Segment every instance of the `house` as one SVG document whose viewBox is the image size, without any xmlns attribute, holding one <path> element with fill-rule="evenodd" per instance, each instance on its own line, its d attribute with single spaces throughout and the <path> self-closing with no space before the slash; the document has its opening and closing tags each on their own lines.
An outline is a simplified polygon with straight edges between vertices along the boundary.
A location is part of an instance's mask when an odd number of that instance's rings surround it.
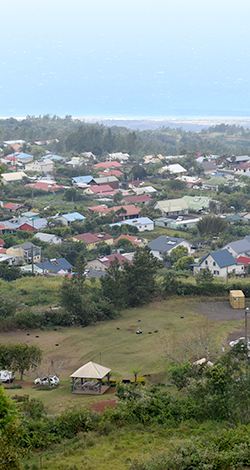
<svg viewBox="0 0 250 470">
<path fill-rule="evenodd" d="M 198 263 L 192 265 L 194 274 L 198 274 L 202 270 L 207 268 L 211 271 L 214 276 L 222 277 L 227 279 L 229 273 L 240 275 L 244 275 L 244 264 L 238 263 L 227 249 L 223 249 L 214 252 L 210 252 L 208 255 L 204 256 L 202 260 Z"/>
<path fill-rule="evenodd" d="M 27 175 L 22 171 L 14 171 L 16 172 L 8 173 L 3 173 L 1 177 L 1 178 L 3 185 L 5 185 L 9 183 L 20 181 L 25 177 L 27 178 Z"/>
<path fill-rule="evenodd" d="M 58 259 L 52 259 L 43 263 L 36 263 L 36 266 L 50 273 L 56 274 L 60 272 L 60 271 L 64 273 L 71 273 L 73 268 L 73 267 L 65 258 L 62 258 Z"/>
<path fill-rule="evenodd" d="M 55 220 L 61 221 L 62 224 L 66 226 L 69 226 L 71 223 L 76 222 L 80 223 L 84 221 L 86 218 L 86 217 L 77 212 L 73 212 L 73 213 L 64 214 L 59 216 L 54 216 Z"/>
<path fill-rule="evenodd" d="M 224 249 L 227 249 L 231 254 L 234 258 L 236 258 L 240 256 L 250 256 L 250 240 L 249 240 L 246 238 L 239 240 L 230 243 L 225 246 Z"/>
<path fill-rule="evenodd" d="M 113 226 L 129 225 L 137 228 L 139 232 L 149 231 L 153 231 L 154 229 L 154 221 L 153 221 L 147 217 L 139 217 L 135 219 L 128 219 L 115 223 L 109 224 L 111 228 Z"/>
<path fill-rule="evenodd" d="M 26 206 L 15 203 L 8 203 L 3 206 L 3 209 L 5 209 L 11 212 L 15 212 L 25 209 L 25 207 Z"/>
<path fill-rule="evenodd" d="M 37 232 L 34 236 L 34 238 L 36 238 L 43 242 L 47 243 L 51 245 L 57 244 L 61 244 L 62 242 L 62 238 L 56 235 L 52 234 L 45 233 L 39 232 Z"/>
<path fill-rule="evenodd" d="M 14 152 L 13 154 L 9 154 L 6 158 L 7 158 L 13 162 L 16 161 L 22 164 L 25 164 L 29 162 L 33 161 L 33 155 L 27 154 L 23 152 Z"/>
<path fill-rule="evenodd" d="M 73 237 L 72 238 L 73 241 L 80 241 L 84 242 L 88 251 L 96 249 L 98 245 L 102 242 L 104 242 L 108 245 L 112 245 L 113 243 L 113 236 L 110 235 L 105 232 L 101 232 L 96 234 L 86 233 L 77 235 Z"/>
<path fill-rule="evenodd" d="M 138 195 L 126 197 L 125 200 L 128 203 L 136 204 L 139 203 L 144 205 L 148 205 L 152 200 L 148 195 L 144 194 L 140 195 Z"/>
<path fill-rule="evenodd" d="M 29 183 L 24 186 L 26 187 L 30 187 L 36 189 L 41 189 L 41 190 L 55 194 L 60 191 L 63 191 L 64 187 L 53 182 L 39 181 L 35 183 Z"/>
<path fill-rule="evenodd" d="M 34 219 L 29 219 L 21 224 L 19 227 L 19 230 L 24 231 L 28 231 L 32 232 L 36 230 L 41 230 L 46 228 L 47 226 L 47 220 L 44 218 L 32 218 Z"/>
<path fill-rule="evenodd" d="M 103 185 L 107 185 L 111 186 L 112 189 L 119 189 L 119 180 L 115 177 L 117 176 L 102 176 L 104 177 L 95 178 L 93 179 L 94 183 L 92 183 L 100 186 Z M 92 187 L 92 184 L 91 185 Z"/>
<path fill-rule="evenodd" d="M 159 236 L 159 237 L 148 244 L 148 246 L 151 250 L 154 256 L 162 260 L 165 253 L 169 255 L 170 255 L 171 251 L 179 246 L 183 246 L 187 248 L 188 250 L 188 254 L 192 254 L 192 252 L 193 252 L 191 243 L 186 240 L 181 238 L 164 236 Z"/>
<path fill-rule="evenodd" d="M 47 224 L 47 220 L 43 218 L 33 218 L 21 217 L 18 217 L 2 222 L 3 227 L 4 226 L 5 230 L 12 233 L 18 230 L 27 231 L 42 230 L 40 229 L 46 228 Z"/>
<path fill-rule="evenodd" d="M 179 176 L 184 175 L 187 171 L 183 166 L 177 163 L 178 164 L 170 164 L 162 167 L 159 171 L 159 173 L 169 172 L 170 174 L 174 174 Z"/>
<path fill-rule="evenodd" d="M 176 198 L 178 199 L 173 199 L 158 201 L 153 208 L 158 209 L 161 211 L 162 215 L 167 216 L 183 214 L 188 213 L 189 209 L 187 202 L 182 198 Z"/>
<path fill-rule="evenodd" d="M 244 264 L 245 268 L 246 267 L 249 265 L 250 261 L 250 257 L 240 256 L 236 259 L 237 264 L 238 263 Z"/>
<path fill-rule="evenodd" d="M 111 170 L 106 170 L 99 172 L 98 173 L 98 174 L 103 176 L 104 177 L 108 177 L 112 176 L 119 177 L 123 176 L 123 173 L 119 170 L 113 169 L 109 169 Z"/>
<path fill-rule="evenodd" d="M 122 164 L 127 162 L 129 158 L 129 154 L 127 153 L 118 152 L 116 153 L 110 153 L 109 155 L 109 159 L 110 161 L 117 160 L 115 161 L 119 160 L 120 164 L 121 162 Z"/>
<path fill-rule="evenodd" d="M 122 167 L 121 163 L 120 163 L 116 161 L 110 161 L 106 162 L 103 162 L 95 164 L 91 167 L 94 169 L 101 169 L 99 168 L 107 169 L 107 168 L 111 169 L 115 169 L 120 168 Z"/>
<path fill-rule="evenodd" d="M 95 195 L 107 196 L 112 196 L 114 195 L 116 191 L 109 185 L 107 184 L 102 184 L 104 185 L 93 186 L 89 186 L 84 189 L 83 190 L 84 193 L 88 195 Z"/>
<path fill-rule="evenodd" d="M 183 215 L 167 217 L 160 217 L 156 219 L 155 220 L 155 225 L 158 226 L 165 228 L 169 228 L 175 230 L 181 229 L 184 230 L 193 227 L 195 227 L 197 222 L 201 219 L 201 216 L 196 216 L 187 214 L 183 214 Z"/>
<path fill-rule="evenodd" d="M 121 254 L 117 253 L 117 254 L 108 255 L 103 257 L 98 258 L 94 260 L 91 260 L 87 262 L 87 269 L 104 272 L 105 271 L 110 267 L 110 263 L 116 259 L 117 259 L 122 269 L 122 266 L 125 261 L 126 262 L 130 263 L 130 261 Z"/>
<path fill-rule="evenodd" d="M 142 209 L 132 204 L 129 205 L 126 205 L 114 206 L 110 208 L 104 208 L 98 213 L 101 213 L 101 215 L 106 215 L 110 213 L 111 212 L 117 213 L 117 212 L 122 210 L 123 208 L 126 213 L 121 212 L 120 216 L 123 220 L 128 219 L 135 218 L 139 217 L 139 214 L 141 210 Z"/>
<path fill-rule="evenodd" d="M 137 246 L 143 248 L 141 247 L 145 247 L 148 243 L 147 239 L 136 236 L 125 235 L 121 235 L 116 239 L 114 241 L 115 245 L 119 240 L 123 240 L 123 239 L 127 240 L 131 242 L 133 246 Z"/>
<path fill-rule="evenodd" d="M 87 175 L 85 176 L 73 177 L 72 180 L 73 185 L 77 186 L 80 182 L 80 184 L 85 184 L 87 185 L 91 183 L 94 183 L 94 179 L 91 175 Z"/>
<path fill-rule="evenodd" d="M 29 163 L 25 165 L 25 171 L 34 171 L 42 173 L 49 173 L 53 172 L 54 168 L 54 161 L 48 158 L 46 159 L 36 160 L 36 161 Z"/>
<path fill-rule="evenodd" d="M 19 262 L 28 264 L 32 261 L 32 257 L 34 263 L 39 263 L 41 260 L 41 248 L 37 246 L 30 242 L 29 242 L 18 245 L 15 245 L 5 250 L 7 255 L 12 255 L 17 257 Z"/>
<path fill-rule="evenodd" d="M 138 195 L 145 194 L 149 195 L 149 196 L 153 194 L 157 193 L 157 191 L 154 187 L 150 186 L 144 186 L 137 188 L 133 188 L 133 192 Z"/>
<path fill-rule="evenodd" d="M 217 191 L 218 191 L 218 189 L 219 185 L 223 185 L 228 182 L 227 181 L 226 179 L 222 177 L 221 177 L 216 176 L 212 177 L 208 180 L 203 182 L 202 185 L 202 189 L 206 190 Z"/>
<path fill-rule="evenodd" d="M 187 203 L 189 211 L 201 212 L 205 210 L 206 211 L 210 210 L 209 209 L 210 203 L 212 200 L 212 199 L 208 197 L 198 196 L 191 196 L 185 195 L 183 198 L 186 203 Z M 217 207 L 219 208 L 218 205 L 219 205 L 218 201 L 213 201 L 215 202 Z"/>
<path fill-rule="evenodd" d="M 205 174 L 208 175 L 215 172 L 217 170 L 217 166 L 215 162 L 211 161 L 204 161 L 200 163 L 203 168 Z"/>
</svg>

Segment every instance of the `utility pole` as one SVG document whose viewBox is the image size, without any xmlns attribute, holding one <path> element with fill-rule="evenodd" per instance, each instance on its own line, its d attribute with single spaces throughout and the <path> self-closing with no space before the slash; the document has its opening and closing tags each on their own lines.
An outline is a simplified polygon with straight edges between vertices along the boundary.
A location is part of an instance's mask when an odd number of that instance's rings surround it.
<svg viewBox="0 0 250 470">
<path fill-rule="evenodd" d="M 245 342 L 248 348 L 248 342 L 247 327 L 247 315 L 249 311 L 249 310 L 248 306 L 245 310 Z"/>
<path fill-rule="evenodd" d="M 34 248 L 32 243 L 31 250 L 32 264 L 32 274 L 34 274 L 34 257 L 33 248 Z"/>
</svg>

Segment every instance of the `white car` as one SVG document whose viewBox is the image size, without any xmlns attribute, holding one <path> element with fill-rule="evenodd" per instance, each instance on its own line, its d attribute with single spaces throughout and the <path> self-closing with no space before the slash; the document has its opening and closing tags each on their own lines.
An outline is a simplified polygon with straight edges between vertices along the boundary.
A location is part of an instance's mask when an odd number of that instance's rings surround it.
<svg viewBox="0 0 250 470">
<path fill-rule="evenodd" d="M 52 375 L 48 376 L 43 376 L 45 377 L 35 379 L 34 384 L 37 385 L 49 385 L 54 386 L 59 384 L 59 378 L 57 376 L 53 376 Z"/>
</svg>

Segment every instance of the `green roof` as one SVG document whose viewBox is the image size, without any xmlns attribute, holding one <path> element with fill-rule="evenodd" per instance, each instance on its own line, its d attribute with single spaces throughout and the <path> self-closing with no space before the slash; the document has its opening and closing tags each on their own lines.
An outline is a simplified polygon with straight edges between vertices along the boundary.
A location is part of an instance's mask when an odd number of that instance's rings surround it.
<svg viewBox="0 0 250 470">
<path fill-rule="evenodd" d="M 211 200 L 211 199 L 207 197 L 195 196 L 187 196 L 187 195 L 183 197 L 183 198 L 187 204 L 189 208 L 189 209 L 198 210 L 203 208 L 207 208 L 209 207 L 209 203 Z"/>
</svg>

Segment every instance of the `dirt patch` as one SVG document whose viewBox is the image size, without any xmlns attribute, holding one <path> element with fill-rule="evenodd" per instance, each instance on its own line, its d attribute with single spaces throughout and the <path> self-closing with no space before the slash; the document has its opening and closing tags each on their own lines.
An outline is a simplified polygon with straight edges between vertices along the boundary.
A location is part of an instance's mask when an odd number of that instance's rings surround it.
<svg viewBox="0 0 250 470">
<path fill-rule="evenodd" d="M 217 301 L 219 302 L 203 302 L 198 304 L 198 308 L 197 310 L 198 314 L 202 314 L 208 318 L 212 321 L 239 321 L 245 319 L 245 309 L 233 309 L 229 303 L 230 302 L 223 302 Z"/>
<path fill-rule="evenodd" d="M 109 406 L 113 408 L 115 407 L 117 399 L 114 399 L 109 401 L 109 400 L 97 402 L 96 403 L 92 405 L 91 410 L 99 413 L 103 413 L 106 406 Z"/>
</svg>

